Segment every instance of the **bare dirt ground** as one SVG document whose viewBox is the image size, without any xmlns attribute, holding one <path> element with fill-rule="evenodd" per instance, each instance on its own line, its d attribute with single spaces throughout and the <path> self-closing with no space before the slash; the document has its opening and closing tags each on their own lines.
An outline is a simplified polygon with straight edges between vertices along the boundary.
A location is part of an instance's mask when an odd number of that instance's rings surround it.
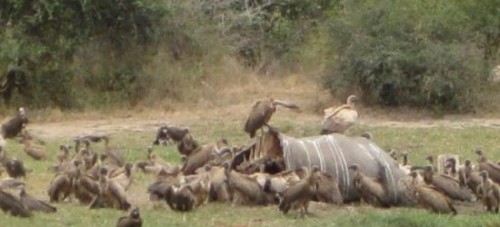
<svg viewBox="0 0 500 227">
<path fill-rule="evenodd" d="M 43 138 L 71 137 L 82 134 L 98 133 L 111 134 L 126 131 L 154 131 L 163 123 L 191 127 L 197 124 L 202 124 L 207 121 L 223 124 L 228 121 L 236 122 L 240 121 L 242 125 L 246 115 L 243 113 L 235 114 L 236 110 L 246 109 L 241 106 L 226 107 L 222 110 L 213 110 L 209 113 L 202 111 L 178 112 L 167 113 L 153 112 L 143 113 L 126 117 L 104 117 L 100 119 L 80 119 L 76 120 L 68 119 L 52 122 L 35 122 L 30 124 L 29 128 Z M 478 118 L 463 116 L 453 116 L 442 119 L 396 119 L 390 119 L 386 117 L 365 115 L 361 117 L 359 124 L 368 126 L 379 127 L 390 127 L 419 128 L 442 127 L 458 128 L 477 127 L 483 127 L 500 128 L 500 119 L 494 118 Z M 300 124 L 321 124 L 322 116 L 318 114 L 310 113 L 306 113 L 297 114 L 283 113 L 281 117 L 300 121 Z M 249 106 L 245 108 L 249 111 Z"/>
<path fill-rule="evenodd" d="M 66 113 L 55 111 L 50 111 L 43 113 L 36 112 L 29 114 L 31 122 L 29 129 L 43 138 L 69 137 L 89 133 L 113 133 L 127 131 L 154 131 L 161 123 L 191 127 L 196 127 L 200 125 L 215 124 L 243 124 L 252 105 L 257 99 L 269 97 L 294 101 L 304 110 L 299 114 L 284 110 L 278 110 L 271 121 L 285 119 L 299 125 L 314 124 L 321 125 L 322 119 L 322 110 L 327 107 L 339 105 L 345 101 L 341 98 L 335 98 L 326 90 L 318 85 L 318 80 L 304 75 L 291 75 L 283 78 L 264 78 L 247 76 L 248 79 L 237 86 L 215 86 L 207 89 L 202 97 L 183 103 L 177 103 L 166 105 L 174 108 L 153 108 L 114 111 L 110 113 L 103 112 L 95 113 Z M 465 115 L 449 116 L 439 119 L 433 119 L 429 112 L 401 109 L 371 109 L 360 106 L 359 109 L 361 125 L 380 127 L 403 127 L 418 128 L 441 127 L 462 128 L 478 126 L 500 128 L 500 118 L 487 118 Z"/>
</svg>

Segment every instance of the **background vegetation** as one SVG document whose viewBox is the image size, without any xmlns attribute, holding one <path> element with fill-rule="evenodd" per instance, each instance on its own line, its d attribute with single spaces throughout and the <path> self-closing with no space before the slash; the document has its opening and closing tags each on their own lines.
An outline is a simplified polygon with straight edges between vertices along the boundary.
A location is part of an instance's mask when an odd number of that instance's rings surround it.
<svg viewBox="0 0 500 227">
<path fill-rule="evenodd" d="M 407 106 L 443 111 L 467 112 L 482 109 L 496 99 L 496 87 L 489 80 L 491 69 L 499 64 L 500 32 L 500 3 L 496 0 L 487 0 L 476 2 L 426 0 L 422 1 L 366 0 L 345 1 L 341 0 L 216 0 L 137 0 L 129 1 L 69 0 L 65 1 L 45 0 L 0 0 L 0 72 L 4 75 L 11 69 L 23 69 L 26 73 L 30 94 L 14 96 L 13 105 L 27 105 L 34 108 L 53 107 L 64 109 L 151 106 L 166 99 L 185 101 L 197 99 L 201 89 L 239 80 L 250 72 L 259 74 L 262 78 L 298 73 L 318 80 L 336 96 L 343 97 L 355 92 L 363 96 L 365 103 L 376 105 Z"/>
</svg>

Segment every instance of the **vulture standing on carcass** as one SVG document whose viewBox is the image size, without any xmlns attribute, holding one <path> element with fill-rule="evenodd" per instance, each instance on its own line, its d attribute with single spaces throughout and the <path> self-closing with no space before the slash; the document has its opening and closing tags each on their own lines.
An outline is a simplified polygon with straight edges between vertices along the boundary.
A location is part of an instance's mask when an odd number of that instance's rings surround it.
<svg viewBox="0 0 500 227">
<path fill-rule="evenodd" d="M 300 108 L 296 104 L 290 103 L 283 101 L 271 98 L 269 99 L 265 99 L 257 101 L 252 107 L 251 111 L 245 123 L 244 127 L 244 131 L 249 134 L 252 139 L 255 135 L 256 131 L 262 128 L 264 125 L 269 127 L 268 123 L 272 116 L 276 110 L 277 104 L 282 106 L 293 110 L 300 111 Z"/>
<path fill-rule="evenodd" d="M 322 135 L 334 133 L 343 133 L 349 128 L 356 123 L 358 117 L 358 113 L 356 109 L 356 103 L 360 99 L 354 95 L 350 95 L 347 99 L 346 103 L 336 108 L 332 107 L 328 108 L 324 110 L 324 116 L 323 127 L 321 133 Z"/>
</svg>

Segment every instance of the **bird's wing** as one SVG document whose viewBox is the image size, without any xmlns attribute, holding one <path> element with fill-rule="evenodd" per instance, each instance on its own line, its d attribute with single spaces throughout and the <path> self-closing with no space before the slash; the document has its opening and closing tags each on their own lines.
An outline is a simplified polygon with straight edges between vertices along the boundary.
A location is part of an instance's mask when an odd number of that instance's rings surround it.
<svg viewBox="0 0 500 227">
<path fill-rule="evenodd" d="M 333 107 L 328 108 L 324 110 L 324 119 L 327 119 L 335 115 L 342 110 L 348 108 L 352 108 L 349 105 L 345 104 L 344 104 L 340 106 L 335 108 Z"/>
<path fill-rule="evenodd" d="M 28 217 L 32 215 L 32 213 L 18 200 L 12 195 L 11 194 L 6 192 L 0 191 L 0 208 L 6 212 L 10 212 L 12 215 L 17 216 Z"/>
<path fill-rule="evenodd" d="M 283 106 L 284 107 L 288 108 L 293 110 L 300 111 L 300 107 L 299 109 L 298 105 L 294 104 L 294 103 L 281 100 L 273 100 L 274 104 Z"/>
<path fill-rule="evenodd" d="M 323 128 L 328 130 L 332 132 L 342 132 L 356 122 L 358 117 L 357 112 L 357 110 L 344 108 L 339 111 L 336 112 L 338 113 L 325 119 L 323 123 Z"/>
</svg>

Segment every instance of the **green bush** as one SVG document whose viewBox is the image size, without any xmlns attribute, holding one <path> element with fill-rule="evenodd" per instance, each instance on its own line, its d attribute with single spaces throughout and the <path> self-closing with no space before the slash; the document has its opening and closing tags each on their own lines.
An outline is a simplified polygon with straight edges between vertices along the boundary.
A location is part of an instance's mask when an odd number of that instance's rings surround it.
<svg viewBox="0 0 500 227">
<path fill-rule="evenodd" d="M 470 111 L 474 109 L 481 86 L 485 83 L 485 73 L 490 65 L 484 61 L 482 51 L 475 42 L 470 41 L 470 35 L 474 33 L 468 16 L 458 5 L 437 1 L 388 1 L 351 1 L 346 4 L 342 15 L 329 20 L 328 27 L 330 32 L 331 56 L 325 75 L 325 85 L 336 95 L 344 97 L 352 93 L 360 93 L 367 104 L 381 104 L 385 105 L 422 107 L 437 110 Z"/>
<path fill-rule="evenodd" d="M 56 106 L 64 109 L 71 108 L 77 108 L 83 104 L 77 102 L 82 94 L 83 88 L 96 92 L 108 91 L 112 92 L 129 93 L 135 77 L 145 57 L 135 58 L 133 62 L 123 59 L 130 50 L 135 50 L 137 54 L 148 55 L 148 47 L 152 47 L 158 37 L 157 22 L 161 20 L 168 10 L 156 1 L 143 0 L 125 1 L 114 0 L 110 1 L 91 0 L 87 1 L 68 0 L 64 1 L 53 1 L 1 0 L 0 5 L 0 52 L 0 66 L 4 75 L 9 68 L 20 68 L 26 72 L 33 95 L 17 105 L 28 105 L 34 107 Z M 102 71 L 83 79 L 83 83 L 79 83 L 73 64 L 78 51 L 93 44 L 101 46 L 98 52 L 92 54 L 106 56 L 100 64 L 105 65 L 113 63 L 114 68 L 110 68 L 106 71 Z M 85 65 L 84 67 L 91 68 L 95 65 Z M 98 79 L 103 77 L 109 77 L 103 80 Z M 97 82 L 88 82 L 97 79 Z"/>
</svg>

